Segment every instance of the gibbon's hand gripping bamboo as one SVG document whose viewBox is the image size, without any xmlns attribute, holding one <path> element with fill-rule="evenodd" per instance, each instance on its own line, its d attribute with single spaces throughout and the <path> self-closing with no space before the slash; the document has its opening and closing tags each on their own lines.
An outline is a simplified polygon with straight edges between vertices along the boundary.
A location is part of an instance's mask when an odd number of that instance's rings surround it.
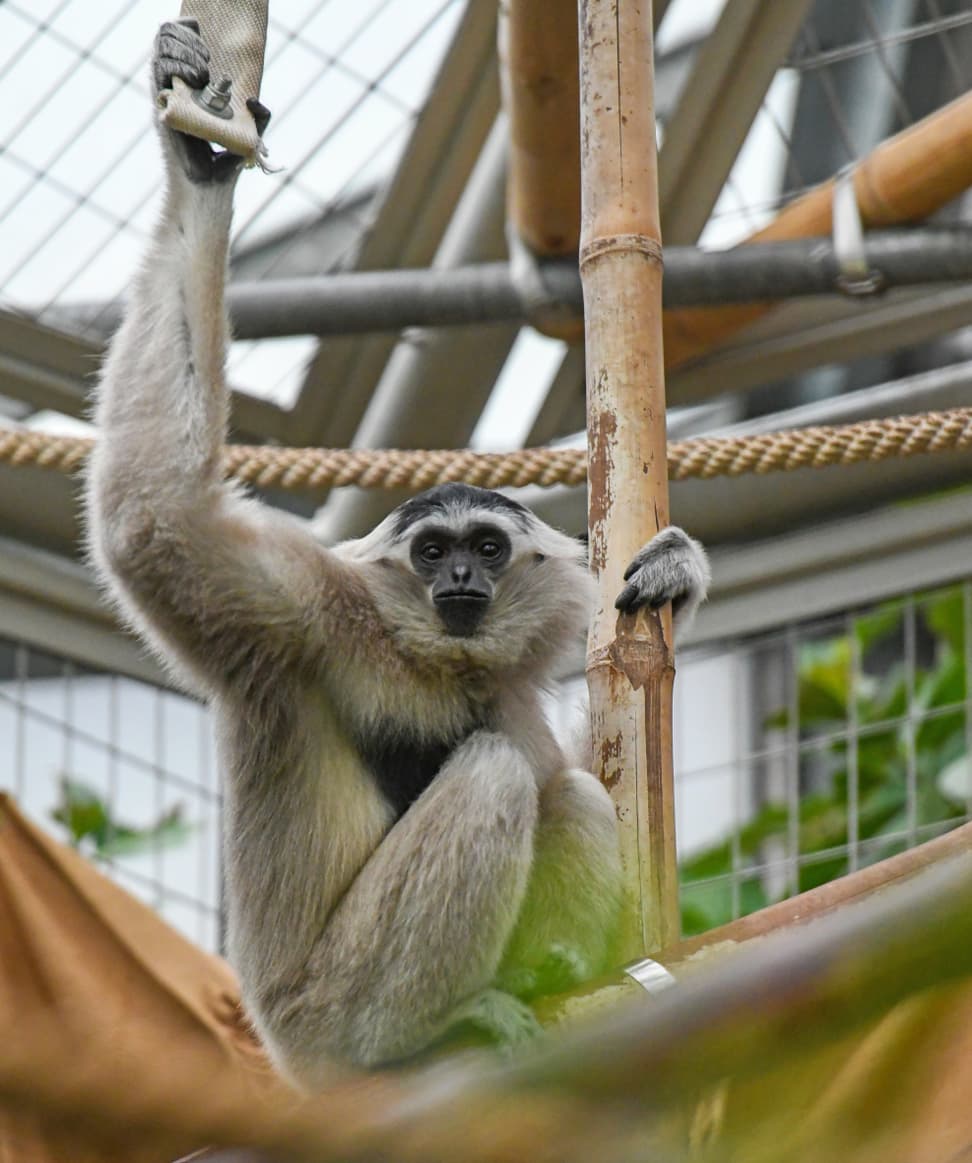
<svg viewBox="0 0 972 1163">
<path fill-rule="evenodd" d="M 214 143 L 243 158 L 247 166 L 262 165 L 266 151 L 254 120 L 246 105 L 247 98 L 259 98 L 263 69 L 268 17 L 268 0 L 183 0 L 179 19 L 194 19 L 199 23 L 202 36 L 211 53 L 209 86 L 203 91 L 193 90 L 179 78 L 174 78 L 172 88 L 160 92 L 158 100 L 163 110 L 162 121 L 168 127 Z"/>
</svg>

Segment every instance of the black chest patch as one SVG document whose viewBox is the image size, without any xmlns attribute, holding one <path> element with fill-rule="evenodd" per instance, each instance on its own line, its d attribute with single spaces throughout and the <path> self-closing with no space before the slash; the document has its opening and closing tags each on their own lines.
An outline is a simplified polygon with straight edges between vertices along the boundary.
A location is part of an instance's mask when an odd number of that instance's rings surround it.
<svg viewBox="0 0 972 1163">
<path fill-rule="evenodd" d="M 418 740 L 398 731 L 377 726 L 366 738 L 358 738 L 358 747 L 361 758 L 370 771 L 380 790 L 396 811 L 396 819 L 400 818 L 430 784 L 453 751 L 475 728 L 449 739 Z"/>
</svg>

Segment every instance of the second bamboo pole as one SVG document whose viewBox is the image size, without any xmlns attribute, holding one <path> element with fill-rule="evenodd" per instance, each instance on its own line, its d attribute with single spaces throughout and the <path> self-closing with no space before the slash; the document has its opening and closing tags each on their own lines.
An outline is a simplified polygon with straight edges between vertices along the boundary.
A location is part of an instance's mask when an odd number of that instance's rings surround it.
<svg viewBox="0 0 972 1163">
<path fill-rule="evenodd" d="M 654 119 L 651 4 L 645 0 L 579 0 L 582 210 L 580 261 L 585 306 L 590 496 L 589 515 L 591 567 L 598 585 L 598 600 L 589 640 L 587 666 L 595 760 L 618 809 L 628 890 L 621 955 L 630 958 L 671 944 L 679 935 L 671 740 L 671 702 L 674 673 L 670 614 L 619 616 L 613 607 L 626 565 L 645 541 L 668 523 L 663 350 L 661 336 L 662 267 Z"/>
</svg>

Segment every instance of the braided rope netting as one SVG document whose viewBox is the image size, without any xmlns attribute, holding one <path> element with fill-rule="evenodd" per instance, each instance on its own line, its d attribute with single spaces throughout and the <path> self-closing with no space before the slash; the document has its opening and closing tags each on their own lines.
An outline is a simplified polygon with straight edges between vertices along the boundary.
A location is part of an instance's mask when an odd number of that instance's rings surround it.
<svg viewBox="0 0 972 1163">
<path fill-rule="evenodd" d="M 439 483 L 461 481 L 490 488 L 583 483 L 587 477 L 585 450 L 538 448 L 506 453 L 477 453 L 466 450 L 339 450 L 230 445 L 225 450 L 226 475 L 252 485 L 296 491 L 352 485 L 368 488 L 426 488 Z M 869 462 L 936 452 L 961 451 L 972 449 L 972 408 L 957 409 L 862 422 L 839 426 L 821 426 L 740 437 L 699 438 L 672 443 L 668 449 L 668 475 L 673 480 L 781 472 Z M 11 429 L 0 431 L 0 461 L 15 465 L 32 465 L 70 473 L 80 468 L 93 445 L 90 439 Z"/>
</svg>

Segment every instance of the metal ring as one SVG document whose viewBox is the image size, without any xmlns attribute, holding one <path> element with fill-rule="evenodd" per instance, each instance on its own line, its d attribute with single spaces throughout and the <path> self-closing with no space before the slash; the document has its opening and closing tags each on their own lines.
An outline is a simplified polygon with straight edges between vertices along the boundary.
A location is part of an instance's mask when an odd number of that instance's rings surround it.
<svg viewBox="0 0 972 1163">
<path fill-rule="evenodd" d="M 854 185 L 854 166 L 848 166 L 839 171 L 835 178 L 832 205 L 832 232 L 834 253 L 839 269 L 835 283 L 840 291 L 853 297 L 864 297 L 876 294 L 884 288 L 886 280 L 883 274 L 869 263 L 864 242 L 864 231 Z"/>
</svg>

